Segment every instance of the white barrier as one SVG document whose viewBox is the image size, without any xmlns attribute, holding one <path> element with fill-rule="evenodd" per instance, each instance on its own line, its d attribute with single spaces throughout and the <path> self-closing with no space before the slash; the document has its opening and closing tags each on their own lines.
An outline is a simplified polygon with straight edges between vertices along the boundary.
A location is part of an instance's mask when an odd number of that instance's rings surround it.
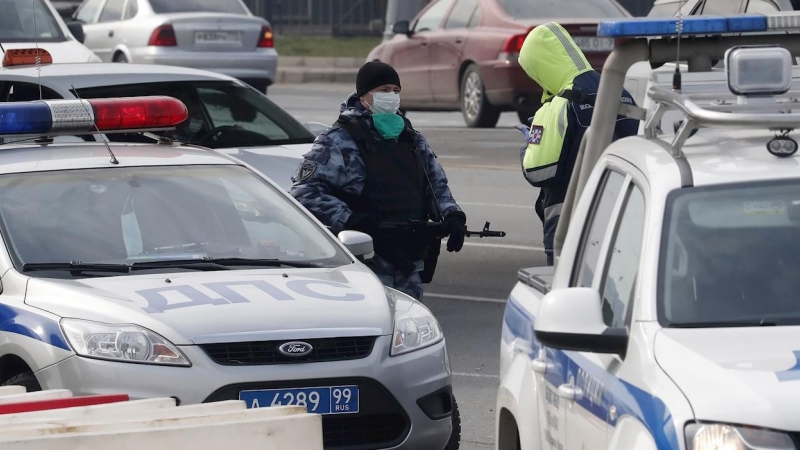
<svg viewBox="0 0 800 450">
<path fill-rule="evenodd" d="M 13 405 L 3 410 L 14 414 L 0 414 L 0 449 L 5 450 L 103 450 L 111 448 L 115 450 L 167 450 L 189 448 L 196 450 L 217 450 L 234 447 L 238 450 L 323 450 L 321 416 L 307 413 L 304 407 L 283 407 L 248 409 L 243 401 L 229 401 L 177 407 L 173 398 L 130 401 L 120 401 L 120 396 L 108 401 L 116 402 L 90 406 L 64 407 L 81 403 L 86 398 L 74 397 L 68 390 L 58 390 L 21 394 L 16 387 L 12 389 L 0 388 L 0 405 Z M 50 407 L 57 408 L 18 413 L 33 408 L 37 409 Z"/>
</svg>

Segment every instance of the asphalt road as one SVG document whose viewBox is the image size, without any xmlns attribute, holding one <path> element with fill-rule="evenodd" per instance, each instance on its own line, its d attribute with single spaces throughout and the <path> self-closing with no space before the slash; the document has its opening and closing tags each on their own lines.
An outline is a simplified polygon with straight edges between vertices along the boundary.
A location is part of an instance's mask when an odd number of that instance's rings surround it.
<svg viewBox="0 0 800 450">
<path fill-rule="evenodd" d="M 460 253 L 447 253 L 443 248 L 434 282 L 426 286 L 424 302 L 434 311 L 444 330 L 454 374 L 454 391 L 462 412 L 463 427 L 462 450 L 484 450 L 493 448 L 495 397 L 498 384 L 499 347 L 504 302 L 515 283 L 519 268 L 543 265 L 545 261 L 541 246 L 542 226 L 533 209 L 538 191 L 526 183 L 520 172 L 518 150 L 522 142 L 522 135 L 512 127 L 517 123 L 516 113 L 504 113 L 496 129 L 466 129 L 460 113 L 409 112 L 408 117 L 417 129 L 426 137 L 447 174 L 451 190 L 467 216 L 469 229 L 480 229 L 486 221 L 491 221 L 491 228 L 508 232 L 504 239 L 469 239 Z M 279 85 L 270 87 L 269 97 L 303 122 L 334 123 L 339 113 L 339 106 L 352 90 L 352 85 Z"/>
</svg>

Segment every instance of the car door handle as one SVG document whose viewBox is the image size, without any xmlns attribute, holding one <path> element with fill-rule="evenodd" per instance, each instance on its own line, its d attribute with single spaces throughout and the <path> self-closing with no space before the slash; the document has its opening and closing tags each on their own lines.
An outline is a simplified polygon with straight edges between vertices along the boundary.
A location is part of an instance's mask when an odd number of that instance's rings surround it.
<svg viewBox="0 0 800 450">
<path fill-rule="evenodd" d="M 455 42 L 458 43 L 462 43 L 463 41 L 463 39 L 461 38 L 456 38 Z"/>
<path fill-rule="evenodd" d="M 575 387 L 569 384 L 561 384 L 558 389 L 558 396 L 567 400 L 574 400 L 576 395 L 576 391 Z"/>
<path fill-rule="evenodd" d="M 112 30 L 111 30 L 108 32 L 108 36 L 111 37 L 115 36 L 114 35 L 114 31 Z"/>
<path fill-rule="evenodd" d="M 537 373 L 543 374 L 546 373 L 547 368 L 547 364 L 546 360 L 539 358 L 537 358 L 533 360 L 532 359 L 531 364 L 532 370 Z"/>
</svg>

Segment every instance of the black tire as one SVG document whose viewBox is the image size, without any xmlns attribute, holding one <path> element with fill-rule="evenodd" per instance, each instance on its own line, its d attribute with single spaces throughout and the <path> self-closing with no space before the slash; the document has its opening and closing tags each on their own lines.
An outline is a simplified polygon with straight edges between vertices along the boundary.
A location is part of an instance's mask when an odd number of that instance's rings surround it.
<svg viewBox="0 0 800 450">
<path fill-rule="evenodd" d="M 118 63 L 127 63 L 129 62 L 127 58 L 124 54 L 120 53 L 113 58 L 113 62 Z"/>
<path fill-rule="evenodd" d="M 34 374 L 29 371 L 17 375 L 2 383 L 2 386 L 8 386 L 15 385 L 24 386 L 28 392 L 36 392 L 42 390 L 40 385 Z"/>
<path fill-rule="evenodd" d="M 461 434 L 461 425 L 460 412 L 454 395 L 452 398 L 453 408 L 451 417 L 453 430 L 452 431 L 451 436 L 444 450 L 458 450 L 460 446 Z"/>
<path fill-rule="evenodd" d="M 520 123 L 522 123 L 526 125 L 530 125 L 530 121 L 528 120 L 534 115 L 529 111 L 517 111 L 518 116 Z"/>
<path fill-rule="evenodd" d="M 461 101 L 460 100 L 462 114 L 466 123 L 469 128 L 491 128 L 495 127 L 499 119 L 501 113 L 500 109 L 490 103 L 485 94 L 485 90 L 483 81 L 477 66 L 473 64 L 467 68 L 462 78 L 460 91 Z"/>
</svg>

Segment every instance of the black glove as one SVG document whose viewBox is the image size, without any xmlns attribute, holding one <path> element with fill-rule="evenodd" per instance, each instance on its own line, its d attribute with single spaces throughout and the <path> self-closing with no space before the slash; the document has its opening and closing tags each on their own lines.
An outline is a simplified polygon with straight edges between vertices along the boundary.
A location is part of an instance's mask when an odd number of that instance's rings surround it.
<svg viewBox="0 0 800 450">
<path fill-rule="evenodd" d="M 454 211 L 446 216 L 442 224 L 443 229 L 449 237 L 447 243 L 447 252 L 459 252 L 463 247 L 465 236 L 466 215 L 461 211 Z"/>
<path fill-rule="evenodd" d="M 361 213 L 354 213 L 349 218 L 345 224 L 343 229 L 357 231 L 365 233 L 371 236 L 374 240 L 378 237 L 379 231 L 379 224 L 376 218 L 372 215 Z"/>
</svg>

